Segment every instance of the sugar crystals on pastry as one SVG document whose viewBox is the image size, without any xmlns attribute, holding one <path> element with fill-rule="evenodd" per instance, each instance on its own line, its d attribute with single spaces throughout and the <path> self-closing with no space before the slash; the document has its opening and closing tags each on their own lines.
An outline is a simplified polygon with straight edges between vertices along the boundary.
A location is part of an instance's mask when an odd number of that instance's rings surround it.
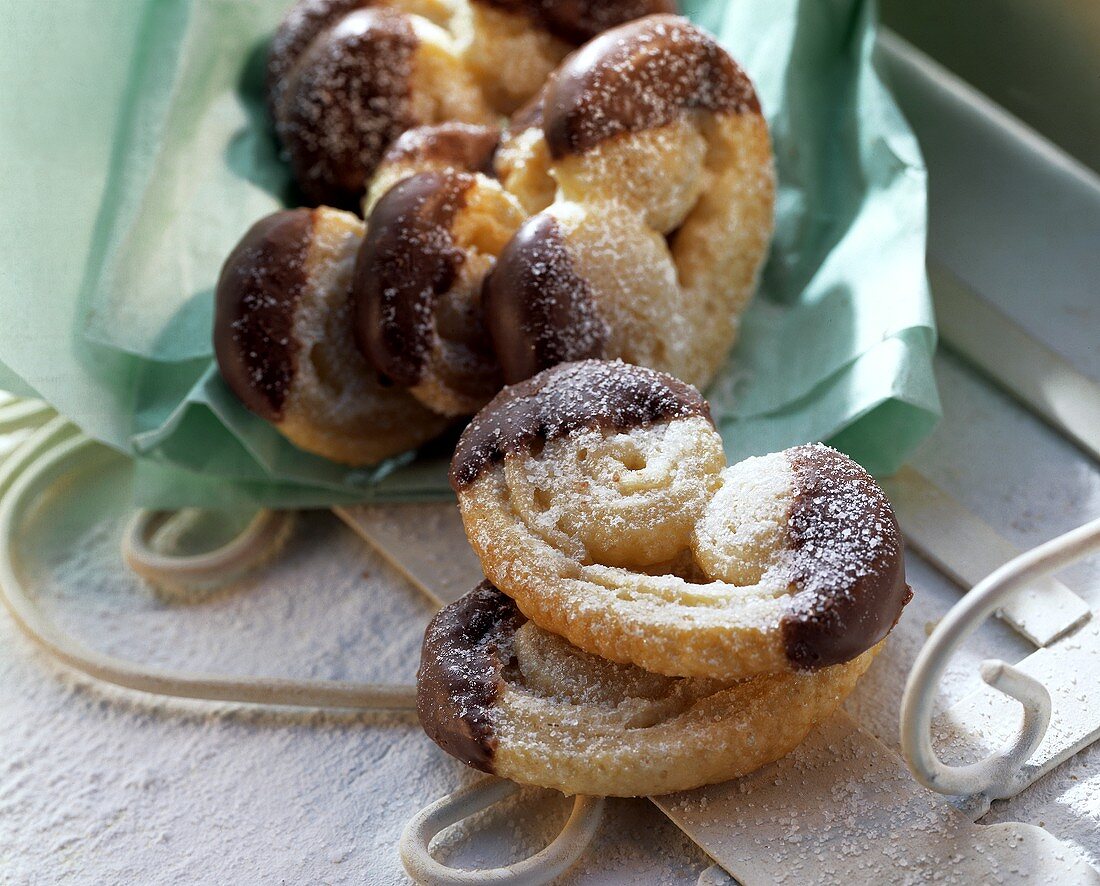
<svg viewBox="0 0 1100 886">
<path fill-rule="evenodd" d="M 428 410 L 404 390 L 383 382 L 357 351 L 352 337 L 350 294 L 352 269 L 363 234 L 363 223 L 353 214 L 328 208 L 284 210 L 258 221 L 244 236 L 225 262 L 217 285 L 214 339 L 216 359 L 226 384 L 248 409 L 269 421 L 299 448 L 347 464 L 368 465 L 425 443 L 445 429 L 448 420 Z"/>
<path fill-rule="evenodd" d="M 661 794 L 723 781 L 749 773 L 787 754 L 838 707 L 870 665 L 878 646 L 846 662 L 813 671 L 787 672 L 731 682 L 705 678 L 663 676 L 632 665 L 617 664 L 585 652 L 527 620 L 510 598 L 486 582 L 436 615 L 425 634 L 418 678 L 417 706 L 421 724 L 430 738 L 466 765 L 521 783 L 553 788 L 568 794 L 627 796 Z"/>
<path fill-rule="evenodd" d="M 501 371 L 484 322 L 483 283 L 500 253 L 525 218 L 521 206 L 489 175 L 500 132 L 491 128 L 451 123 L 409 129 L 390 147 L 377 170 L 364 204 L 369 230 L 359 254 L 354 277 L 355 331 L 363 355 L 381 372 L 439 413 L 468 416 L 485 404 L 502 385 Z"/>
<path fill-rule="evenodd" d="M 535 92 L 550 71 L 571 48 L 601 29 L 646 13 L 667 10 L 670 0 L 543 0 L 539 2 L 506 2 L 502 0 L 298 0 L 274 35 L 269 55 L 267 83 L 268 104 L 279 137 L 300 188 L 311 203 L 349 208 L 357 203 L 386 148 L 407 128 L 444 122 L 491 123 Z"/>
<path fill-rule="evenodd" d="M 487 576 L 532 621 L 593 655 L 666 675 L 735 680 L 762 674 L 821 668 L 851 660 L 884 639 L 911 595 L 905 581 L 900 530 L 884 492 L 859 465 L 835 450 L 818 444 L 797 447 L 728 466 L 706 403 L 695 389 L 663 373 L 623 363 L 592 360 L 559 365 L 501 392 L 466 428 L 456 449 L 451 474 L 467 535 Z"/>
<path fill-rule="evenodd" d="M 754 290 L 770 241 L 773 222 L 774 172 L 768 129 L 750 79 L 714 38 L 681 17 L 655 14 L 607 31 L 570 56 L 549 80 L 535 101 L 515 117 L 496 155 L 496 169 L 504 185 L 533 215 L 502 255 L 487 285 L 487 317 L 507 383 L 519 381 L 561 359 L 616 358 L 659 369 L 704 387 L 724 361 L 737 336 L 740 317 Z M 569 316 L 556 309 L 562 298 L 586 307 Z M 547 300 L 540 284 L 547 279 L 560 293 Z"/>
</svg>

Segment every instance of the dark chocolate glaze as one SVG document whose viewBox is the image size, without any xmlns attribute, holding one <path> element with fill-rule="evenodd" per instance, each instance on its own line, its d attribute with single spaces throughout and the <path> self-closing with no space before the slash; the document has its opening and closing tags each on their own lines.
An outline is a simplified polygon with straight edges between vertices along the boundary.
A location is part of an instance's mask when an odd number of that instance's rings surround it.
<svg viewBox="0 0 1100 886">
<path fill-rule="evenodd" d="M 417 679 L 417 710 L 421 724 L 427 735 L 448 753 L 470 766 L 491 773 L 497 740 L 493 728 L 493 708 L 503 682 L 502 671 L 514 661 L 513 642 L 515 631 L 526 621 L 513 601 L 485 580 L 473 590 L 436 614 L 426 629 Z"/>
<path fill-rule="evenodd" d="M 450 481 L 457 492 L 473 483 L 485 469 L 502 460 L 507 454 L 525 450 L 583 428 L 602 428 L 620 432 L 680 418 L 700 416 L 710 419 L 709 406 L 696 389 L 664 373 L 616 361 L 589 360 L 558 365 L 516 385 L 505 388 L 475 416 L 460 438 L 451 464 Z"/>
<path fill-rule="evenodd" d="M 298 0 L 288 12 L 273 36 L 268 52 L 266 80 L 268 105 L 272 113 L 278 105 L 285 86 L 285 79 L 299 59 L 317 36 L 336 23 L 349 12 L 372 4 L 372 0 Z"/>
<path fill-rule="evenodd" d="M 556 158 L 583 152 L 616 135 L 664 126 L 692 109 L 729 113 L 760 113 L 759 103 L 749 77 L 713 38 L 681 17 L 666 15 L 646 17 L 603 33 L 567 58 L 545 86 L 543 99 L 544 131 L 551 154 Z"/>
<path fill-rule="evenodd" d="M 513 384 L 557 363 L 603 357 L 609 329 L 599 312 L 589 285 L 576 271 L 558 222 L 550 214 L 540 213 L 527 221 L 507 244 L 485 283 L 485 321 L 507 384 Z"/>
<path fill-rule="evenodd" d="M 608 29 L 637 18 L 656 13 L 674 13 L 678 11 L 675 0 L 473 0 L 480 3 L 511 13 L 525 16 L 543 30 L 568 43 L 579 45 Z"/>
<path fill-rule="evenodd" d="M 500 129 L 456 122 L 449 122 L 436 125 L 416 127 L 405 132 L 388 148 L 382 160 L 382 164 L 420 162 L 445 164 L 458 170 L 493 175 L 493 159 L 500 140 Z"/>
<path fill-rule="evenodd" d="M 307 262 L 314 226 L 312 210 L 296 209 L 278 212 L 259 221 L 245 234 L 226 260 L 217 283 L 213 336 L 215 353 L 221 374 L 230 388 L 248 409 L 269 421 L 278 421 L 295 371 L 298 346 L 292 335 L 294 315 L 307 280 Z"/>
<path fill-rule="evenodd" d="M 858 464 L 837 451 L 821 445 L 805 445 L 785 452 L 794 472 L 796 491 L 788 522 L 791 580 L 797 589 L 780 624 L 788 657 L 798 668 L 813 669 L 849 661 L 882 640 L 892 628 L 912 595 L 905 579 L 902 536 L 890 504 L 880 487 Z"/>
<path fill-rule="evenodd" d="M 419 42 L 408 16 L 388 9 L 367 8 L 353 11 L 317 35 L 289 74 L 275 111 L 276 130 L 286 150 L 297 182 L 310 202 L 346 208 L 354 207 L 385 150 L 401 133 L 413 125 L 410 97 L 413 57 Z"/>
<path fill-rule="evenodd" d="M 476 183 L 472 174 L 447 170 L 423 172 L 405 179 L 386 192 L 376 204 L 369 219 L 367 233 L 357 256 L 352 283 L 356 341 L 363 355 L 378 370 L 398 384 L 410 387 L 419 383 L 429 360 L 433 334 L 432 311 L 437 298 L 451 288 L 465 255 L 455 244 L 450 230 L 455 215 L 464 205 L 466 192 Z"/>
</svg>

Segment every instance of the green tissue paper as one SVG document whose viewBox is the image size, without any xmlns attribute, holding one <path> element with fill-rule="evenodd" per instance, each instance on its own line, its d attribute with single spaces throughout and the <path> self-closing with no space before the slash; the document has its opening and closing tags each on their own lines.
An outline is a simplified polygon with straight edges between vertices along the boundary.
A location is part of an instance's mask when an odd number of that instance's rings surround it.
<svg viewBox="0 0 1100 886">
<path fill-rule="evenodd" d="M 373 469 L 350 469 L 302 452 L 241 406 L 222 383 L 211 358 L 212 293 L 223 258 L 250 224 L 293 198 L 264 110 L 261 87 L 265 47 L 288 0 L 152 0 L 121 3 L 71 0 L 63 3 L 16 3 L 7 8 L 0 44 L 0 233 L 7 252 L 0 277 L 0 388 L 46 399 L 88 434 L 136 459 L 138 503 L 151 507 L 257 505 L 310 507 L 359 501 L 417 500 L 449 496 L 445 456 L 401 456 Z M 740 343 L 708 393 L 731 461 L 810 440 L 828 440 L 880 475 L 893 472 L 935 424 L 938 403 L 931 366 L 936 337 L 924 271 L 925 175 L 917 144 L 873 66 L 874 8 L 861 0 L 698 0 L 682 4 L 686 15 L 716 33 L 755 81 L 774 138 L 779 182 L 776 237 L 758 296 L 744 319 Z"/>
</svg>

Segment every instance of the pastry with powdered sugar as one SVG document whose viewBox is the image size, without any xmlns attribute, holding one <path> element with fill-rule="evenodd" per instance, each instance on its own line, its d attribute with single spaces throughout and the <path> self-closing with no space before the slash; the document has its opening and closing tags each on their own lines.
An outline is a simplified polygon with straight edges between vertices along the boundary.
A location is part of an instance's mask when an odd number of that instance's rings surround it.
<svg viewBox="0 0 1100 886">
<path fill-rule="evenodd" d="M 512 111 L 538 90 L 551 70 L 573 49 L 609 27 L 649 13 L 674 11 L 669 0 L 310 0 L 300 0 L 286 16 L 273 38 L 268 58 L 267 99 L 277 133 L 302 192 L 311 203 L 351 208 L 357 203 L 386 148 L 407 128 L 443 122 L 491 123 Z"/>
</svg>

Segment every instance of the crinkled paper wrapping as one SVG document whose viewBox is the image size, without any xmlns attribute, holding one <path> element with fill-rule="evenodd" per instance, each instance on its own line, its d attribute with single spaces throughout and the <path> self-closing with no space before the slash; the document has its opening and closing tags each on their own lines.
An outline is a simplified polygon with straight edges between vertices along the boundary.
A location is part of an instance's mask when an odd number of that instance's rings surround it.
<svg viewBox="0 0 1100 886">
<path fill-rule="evenodd" d="M 224 256 L 253 221 L 294 199 L 263 110 L 260 84 L 266 43 L 290 0 L 159 0 L 119 3 L 71 0 L 65 3 L 18 3 L 8 8 L 0 38 L 0 222 L 5 257 L 0 279 L 0 387 L 45 398 L 89 434 L 140 459 L 138 497 L 147 507 L 258 503 L 285 506 L 315 506 L 359 500 L 412 500 L 448 495 L 445 459 L 403 456 L 371 470 L 349 469 L 299 451 L 238 403 L 222 384 L 211 358 L 212 291 Z M 779 179 L 776 237 L 759 295 L 744 320 L 741 342 L 708 394 L 732 460 L 810 440 L 828 440 L 880 474 L 894 471 L 933 425 L 939 408 L 931 368 L 935 336 L 923 265 L 926 221 L 925 174 L 916 142 L 873 66 L 874 15 L 871 3 L 847 0 L 695 0 L 684 11 L 716 34 L 752 75 L 773 130 Z"/>
</svg>

